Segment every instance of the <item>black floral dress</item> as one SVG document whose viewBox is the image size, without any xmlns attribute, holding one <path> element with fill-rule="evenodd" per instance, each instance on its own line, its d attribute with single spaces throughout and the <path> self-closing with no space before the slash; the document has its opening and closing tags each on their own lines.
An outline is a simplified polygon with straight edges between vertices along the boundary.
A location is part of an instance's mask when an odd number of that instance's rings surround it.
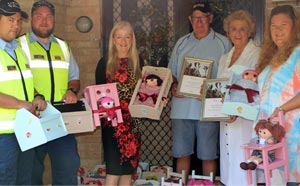
<svg viewBox="0 0 300 186">
<path fill-rule="evenodd" d="M 106 120 L 102 121 L 102 136 L 104 151 L 104 158 L 106 162 L 106 168 L 107 174 L 116 175 L 122 175 L 133 174 L 138 164 L 140 154 L 139 150 L 140 148 L 139 133 L 138 126 L 140 122 L 138 118 L 132 118 L 129 111 L 128 106 L 133 93 L 137 82 L 134 75 L 132 69 L 128 68 L 128 58 L 123 58 L 118 60 L 118 69 L 114 75 L 110 75 L 106 70 L 106 59 L 101 59 L 97 66 L 96 73 L 96 83 L 99 84 L 116 82 L 121 108 L 123 120 L 123 123 L 118 123 L 117 127 L 112 127 L 111 122 Z M 103 77 L 105 73 L 105 83 Z"/>
</svg>

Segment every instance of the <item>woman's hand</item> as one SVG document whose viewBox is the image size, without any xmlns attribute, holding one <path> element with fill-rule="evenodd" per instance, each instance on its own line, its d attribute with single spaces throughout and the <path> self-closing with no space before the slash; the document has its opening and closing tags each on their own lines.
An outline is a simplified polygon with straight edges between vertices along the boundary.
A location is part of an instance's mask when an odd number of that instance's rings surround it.
<svg viewBox="0 0 300 186">
<path fill-rule="evenodd" d="M 283 113 L 284 114 L 285 114 L 284 110 L 280 107 L 276 107 L 272 114 L 270 116 L 270 120 L 271 120 L 278 116 L 278 113 L 282 111 Z"/>
<path fill-rule="evenodd" d="M 167 97 L 162 97 L 163 107 L 164 105 L 164 107 L 168 104 L 169 100 Z"/>
<path fill-rule="evenodd" d="M 239 117 L 237 116 L 235 116 L 231 115 L 229 120 L 224 121 L 227 123 L 233 123 L 235 121 L 237 121 L 235 120 Z"/>
</svg>

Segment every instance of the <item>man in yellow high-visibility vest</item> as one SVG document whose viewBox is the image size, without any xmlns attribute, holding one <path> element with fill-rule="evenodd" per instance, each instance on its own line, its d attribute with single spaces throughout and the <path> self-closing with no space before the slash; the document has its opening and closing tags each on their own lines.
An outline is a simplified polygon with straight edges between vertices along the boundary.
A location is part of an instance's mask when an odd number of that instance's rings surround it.
<svg viewBox="0 0 300 186">
<path fill-rule="evenodd" d="M 19 37 L 19 41 L 22 48 L 28 57 L 34 80 L 34 86 L 38 93 L 43 94 L 46 100 L 52 102 L 57 102 L 62 101 L 66 103 L 76 103 L 78 99 L 77 94 L 80 88 L 79 73 L 79 68 L 73 56 L 70 48 L 67 42 L 62 39 L 57 37 L 53 34 L 55 23 L 55 8 L 53 4 L 45 0 L 37 0 L 32 6 L 30 19 L 31 25 L 31 32 L 25 34 Z M 35 148 L 36 156 L 36 160 L 34 164 L 33 179 L 32 185 L 43 185 L 44 160 L 47 153 L 50 157 L 52 173 L 52 185 L 77 185 L 77 174 L 80 163 L 80 159 L 77 147 L 77 142 L 75 137 L 72 133 L 68 135 L 49 142 Z"/>
<path fill-rule="evenodd" d="M 27 167 L 18 167 L 18 159 L 20 154 L 22 153 L 19 147 L 14 131 L 16 113 L 17 109 L 24 108 L 33 113 L 36 109 L 43 110 L 46 108 L 46 103 L 42 95 L 38 94 L 34 97 L 34 87 L 32 75 L 27 59 L 22 49 L 18 45 L 17 41 L 15 39 L 20 32 L 22 24 L 22 19 L 28 17 L 26 13 L 21 10 L 19 4 L 13 0 L 1 0 L 0 3 L 0 185 L 17 185 L 17 176 L 25 177 L 25 184 L 31 184 L 30 174 L 27 174 L 32 170 L 33 158 L 27 159 L 29 166 Z"/>
</svg>

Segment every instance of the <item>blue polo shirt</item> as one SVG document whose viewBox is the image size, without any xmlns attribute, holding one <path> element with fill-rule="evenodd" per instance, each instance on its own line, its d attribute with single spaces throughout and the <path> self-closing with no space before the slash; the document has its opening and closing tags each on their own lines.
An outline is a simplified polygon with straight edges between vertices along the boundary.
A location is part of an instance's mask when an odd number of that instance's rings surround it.
<svg viewBox="0 0 300 186">
<path fill-rule="evenodd" d="M 16 40 L 15 39 L 9 42 L 7 42 L 0 38 L 0 48 L 8 53 L 12 58 L 16 60 L 16 55 L 14 51 L 17 48 L 18 44 Z"/>
<path fill-rule="evenodd" d="M 213 66 L 211 74 L 211 79 L 216 78 L 218 69 L 218 65 L 220 57 L 226 53 L 231 49 L 232 45 L 230 41 L 224 36 L 218 33 L 211 29 L 208 35 L 200 40 L 196 39 L 193 32 L 186 35 L 180 38 L 177 42 L 173 50 L 168 66 L 171 70 L 173 76 L 177 78 L 178 82 L 180 76 L 182 64 L 185 57 L 198 58 L 213 61 Z M 171 104 L 171 119 L 188 119 L 199 120 L 201 111 L 201 102 L 194 98 L 179 98 L 173 97 Z"/>
</svg>

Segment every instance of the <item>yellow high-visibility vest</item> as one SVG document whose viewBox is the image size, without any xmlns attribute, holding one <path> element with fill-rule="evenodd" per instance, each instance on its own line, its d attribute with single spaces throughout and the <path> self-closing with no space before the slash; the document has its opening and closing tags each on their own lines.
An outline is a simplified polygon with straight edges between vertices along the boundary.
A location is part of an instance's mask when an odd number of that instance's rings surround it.
<svg viewBox="0 0 300 186">
<path fill-rule="evenodd" d="M 60 39 L 55 37 L 57 42 L 51 42 L 49 51 L 43 48 L 38 42 L 34 42 L 30 43 L 29 36 L 29 32 L 25 35 L 19 37 L 20 44 L 29 59 L 30 66 L 33 76 L 34 82 L 34 86 L 38 93 L 43 94 L 47 101 L 61 101 L 62 97 L 66 93 L 68 86 L 68 76 L 70 61 L 70 55 L 69 48 L 66 42 Z"/>
<path fill-rule="evenodd" d="M 18 47 L 15 50 L 17 62 L 6 52 L 0 48 L 0 93 L 12 96 L 20 100 L 25 100 L 31 102 L 34 98 L 34 94 L 33 79 L 25 53 Z M 14 126 L 16 114 L 17 109 L 9 109 L 0 107 L 0 134 L 10 133 L 14 133 Z M 29 100 L 26 100 L 25 91 L 26 91 Z M 22 80 L 22 75 L 23 77 L 23 83 Z"/>
</svg>

